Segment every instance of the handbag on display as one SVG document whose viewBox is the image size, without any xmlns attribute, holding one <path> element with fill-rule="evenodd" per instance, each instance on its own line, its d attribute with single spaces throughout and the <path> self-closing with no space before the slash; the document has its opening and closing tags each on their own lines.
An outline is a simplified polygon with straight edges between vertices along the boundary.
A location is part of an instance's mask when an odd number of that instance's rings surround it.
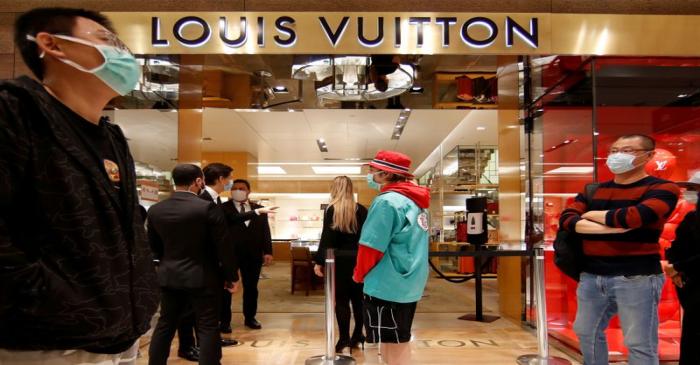
<svg viewBox="0 0 700 365">
<path fill-rule="evenodd" d="M 563 273 L 575 280 L 579 281 L 580 275 L 583 269 L 584 252 L 583 251 L 583 243 L 580 233 L 566 231 L 560 226 L 553 244 L 554 250 L 554 263 Z M 585 196 L 587 203 L 587 207 L 590 207 L 595 192 L 600 185 L 596 183 L 586 184 L 585 191 Z"/>
</svg>

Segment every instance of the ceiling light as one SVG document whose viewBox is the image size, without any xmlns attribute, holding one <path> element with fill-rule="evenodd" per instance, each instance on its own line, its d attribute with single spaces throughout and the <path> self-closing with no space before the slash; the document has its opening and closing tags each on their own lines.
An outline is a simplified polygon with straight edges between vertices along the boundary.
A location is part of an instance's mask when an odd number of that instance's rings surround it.
<svg viewBox="0 0 700 365">
<path fill-rule="evenodd" d="M 338 174 L 353 175 L 360 174 L 362 166 L 311 166 L 315 174 Z"/>
<path fill-rule="evenodd" d="M 320 138 L 316 140 L 318 147 L 321 152 L 328 152 L 327 144 L 323 138 Z"/>
<path fill-rule="evenodd" d="M 686 98 L 692 95 L 684 93 L 683 93 L 681 94 L 680 94 L 676 97 L 681 98 Z"/>
<path fill-rule="evenodd" d="M 282 85 L 278 85 L 273 87 L 273 92 L 276 93 L 281 94 L 285 94 L 289 92 L 287 87 Z"/>
<path fill-rule="evenodd" d="M 479 131 L 484 131 L 487 129 L 485 128 L 487 127 L 480 126 L 476 127 L 476 130 Z"/>
<path fill-rule="evenodd" d="M 573 166 L 575 167 L 561 167 L 545 172 L 545 174 L 589 174 L 594 172 L 593 166 L 583 166 L 579 167 Z"/>
<path fill-rule="evenodd" d="M 411 113 L 411 109 L 405 107 L 399 114 L 399 116 L 395 124 L 391 139 L 396 140 L 400 139 L 400 135 L 401 136 L 409 118 Z"/>
<path fill-rule="evenodd" d="M 368 70 L 373 67 L 371 57 L 365 56 L 311 56 L 305 57 L 297 56 L 292 67 L 292 79 L 322 81 L 330 78 L 331 83 L 324 83 L 316 89 L 318 99 L 324 99 L 344 101 L 357 101 L 361 102 L 383 100 L 402 94 L 410 89 L 414 84 L 413 66 L 405 64 L 395 64 L 397 67 L 395 71 L 383 77 L 387 89 L 377 88 L 378 81 L 371 78 Z"/>
<path fill-rule="evenodd" d="M 282 167 L 278 166 L 258 166 L 257 169 L 258 174 L 263 175 L 280 175 L 287 174 L 287 173 Z"/>
</svg>

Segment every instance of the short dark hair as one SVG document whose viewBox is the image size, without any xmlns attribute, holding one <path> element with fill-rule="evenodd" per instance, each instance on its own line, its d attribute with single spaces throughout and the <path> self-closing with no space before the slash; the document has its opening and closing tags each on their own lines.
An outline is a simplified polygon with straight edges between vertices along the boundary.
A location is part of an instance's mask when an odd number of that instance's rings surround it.
<svg viewBox="0 0 700 365">
<path fill-rule="evenodd" d="M 642 140 L 642 145 L 645 150 L 649 150 L 650 151 L 655 150 L 656 146 L 656 142 L 655 139 L 647 135 L 641 134 L 627 134 L 629 135 L 624 135 L 619 137 L 617 140 L 628 139 L 633 139 L 637 138 Z"/>
<path fill-rule="evenodd" d="M 234 185 L 238 183 L 242 183 L 246 185 L 246 186 L 249 191 L 251 190 L 251 186 L 249 182 L 250 181 L 248 181 L 244 179 L 235 179 L 233 183 Z"/>
<path fill-rule="evenodd" d="M 45 32 L 53 34 L 73 35 L 72 31 L 75 25 L 77 17 L 82 17 L 95 21 L 110 31 L 114 32 L 113 26 L 110 20 L 98 12 L 83 9 L 58 7 L 53 7 L 49 8 L 37 8 L 21 14 L 16 20 L 14 26 L 14 41 L 20 52 L 25 63 L 38 79 L 43 80 L 44 76 L 44 66 L 39 54 L 38 46 L 35 42 L 27 39 L 27 35 L 35 36 L 41 32 Z"/>
<path fill-rule="evenodd" d="M 203 169 L 203 171 L 205 178 L 205 185 L 215 185 L 218 179 L 221 177 L 227 178 L 230 177 L 233 170 L 233 168 L 225 164 L 216 162 L 208 165 Z"/>
<path fill-rule="evenodd" d="M 197 178 L 203 178 L 203 173 L 200 167 L 196 165 L 192 164 L 178 164 L 172 171 L 172 178 L 174 182 L 175 186 L 189 186 L 195 182 Z"/>
</svg>

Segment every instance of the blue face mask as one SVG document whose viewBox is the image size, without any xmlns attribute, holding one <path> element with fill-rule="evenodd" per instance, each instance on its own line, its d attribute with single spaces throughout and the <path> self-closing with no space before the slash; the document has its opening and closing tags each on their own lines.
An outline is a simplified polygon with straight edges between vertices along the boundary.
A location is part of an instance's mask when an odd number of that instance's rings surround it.
<svg viewBox="0 0 700 365">
<path fill-rule="evenodd" d="M 70 36 L 60 35 L 53 35 L 54 37 L 93 47 L 99 51 L 104 60 L 103 64 L 92 69 L 88 69 L 77 63 L 71 60 L 65 59 L 58 59 L 61 61 L 81 71 L 93 74 L 104 83 L 115 91 L 118 95 L 124 95 L 130 92 L 137 84 L 141 76 L 141 66 L 132 54 L 128 50 L 109 45 L 95 44 L 89 41 L 83 39 Z M 27 39 L 37 41 L 33 36 L 27 36 Z"/>
<path fill-rule="evenodd" d="M 370 173 L 368 173 L 366 179 L 367 177 L 367 182 L 369 187 L 372 189 L 379 190 L 381 189 L 381 185 L 374 181 L 374 174 Z"/>
<path fill-rule="evenodd" d="M 232 189 L 233 185 L 233 180 L 230 181 L 224 185 L 224 191 L 230 191 Z"/>
<path fill-rule="evenodd" d="M 631 154 L 618 152 L 610 154 L 607 159 L 606 164 L 609 168 L 614 174 L 623 174 L 632 170 L 635 169 L 634 161 L 636 157 Z"/>
</svg>

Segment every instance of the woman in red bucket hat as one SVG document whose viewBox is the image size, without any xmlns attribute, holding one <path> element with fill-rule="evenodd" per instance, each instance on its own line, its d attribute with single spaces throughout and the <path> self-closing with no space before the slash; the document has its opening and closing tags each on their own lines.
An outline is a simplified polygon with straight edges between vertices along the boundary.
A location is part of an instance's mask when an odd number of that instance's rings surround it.
<svg viewBox="0 0 700 365">
<path fill-rule="evenodd" d="M 388 365 L 402 365 L 410 363 L 410 348 L 411 328 L 418 300 L 422 297 L 428 275 L 429 227 L 428 210 L 431 191 L 410 181 L 414 177 L 410 172 L 411 159 L 406 155 L 392 151 L 379 151 L 369 165 L 370 171 L 367 177 L 368 185 L 382 192 L 373 200 L 360 236 L 357 262 L 353 278 L 357 282 L 364 282 L 364 320 L 368 343 L 379 343 L 380 362 L 383 353 Z"/>
</svg>

